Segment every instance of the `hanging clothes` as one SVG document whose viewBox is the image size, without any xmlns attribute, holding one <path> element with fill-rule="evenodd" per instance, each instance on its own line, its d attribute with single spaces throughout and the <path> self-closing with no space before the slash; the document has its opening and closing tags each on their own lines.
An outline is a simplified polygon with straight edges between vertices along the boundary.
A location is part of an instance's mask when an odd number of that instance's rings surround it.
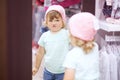
<svg viewBox="0 0 120 80">
<path fill-rule="evenodd" d="M 111 18 L 120 19 L 120 0 L 113 0 L 113 4 L 112 5 L 113 7 L 111 16 L 113 17 Z"/>
<path fill-rule="evenodd" d="M 72 5 L 74 5 L 80 3 L 81 0 L 51 0 L 51 4 L 54 5 L 54 4 L 58 5 L 56 4 L 63 6 L 64 7 L 68 7 Z"/>
<path fill-rule="evenodd" d="M 103 47 L 100 51 L 100 73 L 101 77 L 100 75 L 100 80 L 120 80 L 120 68 L 119 70 L 120 64 L 120 49 L 119 51 L 120 45 L 116 45 L 112 44 L 114 45 L 108 45 Z"/>
<path fill-rule="evenodd" d="M 112 5 L 107 5 L 107 2 L 105 1 L 102 11 L 105 17 L 108 18 L 106 17 L 111 17 L 112 9 Z"/>
</svg>

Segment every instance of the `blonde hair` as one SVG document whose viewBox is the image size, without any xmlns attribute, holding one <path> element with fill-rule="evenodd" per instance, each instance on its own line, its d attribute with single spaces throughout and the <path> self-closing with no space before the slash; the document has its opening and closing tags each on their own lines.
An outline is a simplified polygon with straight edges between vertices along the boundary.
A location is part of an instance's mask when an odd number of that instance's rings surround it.
<svg viewBox="0 0 120 80">
<path fill-rule="evenodd" d="M 59 17 L 63 18 L 62 17 L 62 16 L 58 11 L 52 10 L 53 11 L 49 11 L 46 16 L 46 22 L 45 20 L 44 25 L 48 26 L 47 25 L 48 18 L 50 18 L 51 22 L 54 18 L 58 19 Z M 66 27 L 65 26 L 65 22 L 63 20 L 62 18 L 62 20 L 62 24 L 63 22 L 62 28 Z"/>
<path fill-rule="evenodd" d="M 70 34 L 71 43 L 73 46 L 77 46 L 82 48 L 83 50 L 83 52 L 84 50 L 87 55 L 92 49 L 93 49 L 94 45 L 93 41 L 94 43 L 94 40 L 90 41 L 86 41 L 73 36 Z"/>
</svg>

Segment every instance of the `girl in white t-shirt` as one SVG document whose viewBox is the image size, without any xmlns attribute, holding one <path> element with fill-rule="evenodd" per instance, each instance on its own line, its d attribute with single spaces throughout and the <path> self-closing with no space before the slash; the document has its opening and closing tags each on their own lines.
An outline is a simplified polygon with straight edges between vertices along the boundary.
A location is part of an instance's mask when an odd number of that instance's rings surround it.
<svg viewBox="0 0 120 80">
<path fill-rule="evenodd" d="M 98 46 L 96 42 L 95 44 L 94 37 L 96 33 L 97 28 L 98 30 L 98 22 L 94 15 L 90 14 L 92 13 L 85 12 L 81 12 L 83 13 L 79 13 L 72 16 L 69 21 L 68 26 L 69 26 L 71 43 L 74 47 L 73 48 L 67 55 L 63 65 L 66 69 L 65 71 L 64 80 L 99 80 L 99 55 Z"/>
</svg>

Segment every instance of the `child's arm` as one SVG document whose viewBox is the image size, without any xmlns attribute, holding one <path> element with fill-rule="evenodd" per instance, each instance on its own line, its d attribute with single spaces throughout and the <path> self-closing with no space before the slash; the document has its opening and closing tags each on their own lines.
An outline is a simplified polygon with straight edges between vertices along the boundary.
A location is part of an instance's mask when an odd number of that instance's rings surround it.
<svg viewBox="0 0 120 80">
<path fill-rule="evenodd" d="M 44 54 L 45 51 L 43 47 L 39 46 L 36 56 L 35 66 L 32 71 L 32 75 L 35 75 L 38 71 L 42 61 Z"/>
<path fill-rule="evenodd" d="M 64 80 L 74 80 L 75 78 L 75 70 L 73 69 L 66 68 L 64 78 Z"/>
</svg>

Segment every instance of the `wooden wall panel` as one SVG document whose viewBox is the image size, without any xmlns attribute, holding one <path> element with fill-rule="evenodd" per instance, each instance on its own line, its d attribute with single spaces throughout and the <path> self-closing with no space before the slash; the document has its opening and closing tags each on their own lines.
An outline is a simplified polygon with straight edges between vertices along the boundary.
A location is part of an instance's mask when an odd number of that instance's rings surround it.
<svg viewBox="0 0 120 80">
<path fill-rule="evenodd" d="M 0 80 L 32 80 L 32 48 L 31 44 L 32 40 L 32 0 L 0 0 L 0 10 L 2 10 L 0 16 L 0 20 L 1 24 L 0 25 L 0 45 L 1 43 L 0 50 L 0 64 L 1 62 L 0 69 Z"/>
<path fill-rule="evenodd" d="M 7 73 L 7 63 L 6 58 L 7 60 L 6 56 L 7 58 L 6 46 L 7 48 L 6 44 L 7 42 L 6 37 L 7 39 L 6 34 L 6 0 L 0 0 L 0 80 L 6 80 L 7 78 L 6 79 Z"/>
</svg>

